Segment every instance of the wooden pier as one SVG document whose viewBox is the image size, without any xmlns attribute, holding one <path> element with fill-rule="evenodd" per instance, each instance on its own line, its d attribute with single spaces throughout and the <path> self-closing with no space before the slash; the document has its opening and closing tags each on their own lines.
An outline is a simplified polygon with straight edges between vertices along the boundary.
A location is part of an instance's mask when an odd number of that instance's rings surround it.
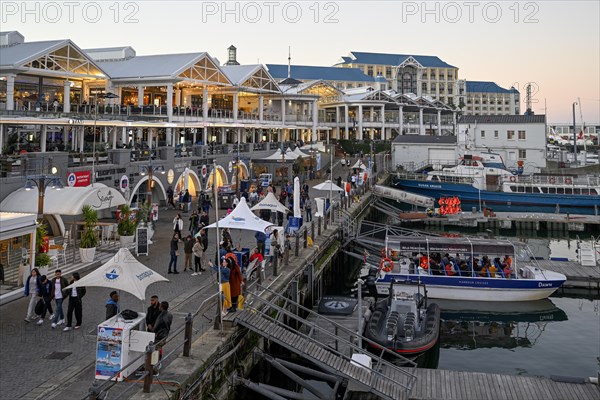
<svg viewBox="0 0 600 400">
<path fill-rule="evenodd" d="M 584 288 L 592 290 L 600 290 L 600 267 L 583 266 L 573 261 L 535 260 L 542 269 L 556 272 L 564 274 L 567 277 L 567 281 L 562 286 L 566 288 Z"/>
</svg>

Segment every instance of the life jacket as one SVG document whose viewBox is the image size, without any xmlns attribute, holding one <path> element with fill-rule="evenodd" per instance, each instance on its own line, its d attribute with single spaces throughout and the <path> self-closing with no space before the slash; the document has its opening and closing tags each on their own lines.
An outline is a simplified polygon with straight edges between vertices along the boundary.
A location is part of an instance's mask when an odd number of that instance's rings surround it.
<svg viewBox="0 0 600 400">
<path fill-rule="evenodd" d="M 420 260 L 420 264 L 421 268 L 426 269 L 430 268 L 429 267 L 429 258 L 426 256 L 422 256 Z"/>
</svg>

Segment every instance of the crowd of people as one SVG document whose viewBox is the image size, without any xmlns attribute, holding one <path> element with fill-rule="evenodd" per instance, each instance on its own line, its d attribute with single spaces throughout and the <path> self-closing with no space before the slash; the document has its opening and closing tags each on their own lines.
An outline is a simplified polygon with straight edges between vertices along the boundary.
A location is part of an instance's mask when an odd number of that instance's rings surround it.
<svg viewBox="0 0 600 400">
<path fill-rule="evenodd" d="M 457 275 L 464 276 L 468 276 L 472 275 L 482 277 L 498 277 L 510 279 L 514 272 L 512 268 L 512 259 L 509 255 L 505 255 L 504 258 L 497 257 L 492 260 L 486 256 L 482 256 L 481 259 L 474 257 L 470 257 L 462 258 L 458 253 L 454 257 L 447 253 L 442 256 L 440 252 L 428 254 L 429 256 L 422 254 L 418 259 L 419 270 L 424 273 L 435 275 L 442 275 L 453 276 Z"/>
</svg>

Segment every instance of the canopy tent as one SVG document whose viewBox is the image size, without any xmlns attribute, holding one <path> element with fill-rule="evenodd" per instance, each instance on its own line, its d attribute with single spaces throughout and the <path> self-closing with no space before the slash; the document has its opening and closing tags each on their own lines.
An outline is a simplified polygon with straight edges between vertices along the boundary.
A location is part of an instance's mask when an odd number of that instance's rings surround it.
<svg viewBox="0 0 600 400">
<path fill-rule="evenodd" d="M 307 158 L 312 156 L 301 151 L 299 147 L 296 147 L 293 151 L 293 153 L 298 155 L 298 156 L 302 158 Z"/>
<path fill-rule="evenodd" d="M 67 287 L 66 289 L 77 287 L 102 287 L 125 291 L 144 301 L 147 287 L 153 283 L 163 281 L 168 281 L 167 279 L 141 263 L 125 248 L 120 248 L 116 255 L 103 265 L 91 273 Z"/>
<path fill-rule="evenodd" d="M 359 169 L 366 170 L 367 168 L 367 167 L 361 160 L 357 160 L 355 164 L 350 168 L 353 169 Z"/>
<path fill-rule="evenodd" d="M 282 161 L 283 159 L 282 153 L 281 149 L 277 149 L 277 151 L 273 154 L 267 157 L 262 159 L 262 160 L 273 161 Z M 288 148 L 285 153 L 285 160 L 287 161 L 291 161 L 297 159 L 299 156 L 290 150 Z"/>
<path fill-rule="evenodd" d="M 290 210 L 278 201 L 276 197 L 273 192 L 270 192 L 265 196 L 266 197 L 253 207 L 251 209 L 252 211 L 261 210 L 269 210 L 273 212 L 277 212 L 288 213 Z"/>
<path fill-rule="evenodd" d="M 324 191 L 345 191 L 334 183 L 330 180 L 327 180 L 317 185 L 313 186 L 313 189 Z"/>
<path fill-rule="evenodd" d="M 82 214 L 82 206 L 89 205 L 96 210 L 101 210 L 119 206 L 127 203 L 124 197 L 117 189 L 108 187 L 100 183 L 96 183 L 92 186 L 82 187 L 65 187 L 61 189 L 57 189 L 47 188 L 44 193 L 44 214 L 73 215 L 78 215 Z M 38 187 L 33 187 L 30 191 L 23 188 L 19 189 L 11 193 L 4 199 L 0 205 L 0 209 L 5 212 L 37 213 L 38 209 Z"/>
<path fill-rule="evenodd" d="M 248 206 L 244 197 L 242 196 L 237 206 L 230 214 L 218 221 L 218 224 L 219 229 L 224 229 L 226 228 L 247 230 L 264 232 L 269 227 L 273 225 L 272 223 L 264 221 L 253 213 Z M 216 228 L 217 224 L 214 223 L 204 228 Z"/>
<path fill-rule="evenodd" d="M 321 142 L 317 142 L 310 144 L 306 144 L 300 148 L 302 149 L 300 150 L 309 151 L 315 151 L 326 152 L 326 150 L 325 145 Z"/>
</svg>

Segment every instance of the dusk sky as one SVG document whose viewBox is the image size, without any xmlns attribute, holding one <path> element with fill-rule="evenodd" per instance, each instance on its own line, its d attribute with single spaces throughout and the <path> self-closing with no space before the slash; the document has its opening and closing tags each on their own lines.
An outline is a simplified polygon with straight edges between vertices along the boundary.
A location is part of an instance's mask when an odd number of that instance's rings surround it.
<svg viewBox="0 0 600 400">
<path fill-rule="evenodd" d="M 70 7 L 67 2 L 27 2 L 27 12 L 20 1 L 1 1 L 1 30 L 19 30 L 28 41 L 70 38 L 81 48 L 132 46 L 139 55 L 206 51 L 224 63 L 227 47 L 232 44 L 238 48 L 238 62 L 243 63 L 287 63 L 288 45 L 292 50 L 292 63 L 306 65 L 332 65 L 352 50 L 437 56 L 448 63 L 458 67 L 460 79 L 493 81 L 506 88 L 513 85 L 522 92 L 521 111 L 525 109 L 525 85 L 534 82 L 533 107 L 534 113 L 543 114 L 546 100 L 548 122 L 570 122 L 572 118 L 572 103 L 581 98 L 583 121 L 589 124 L 600 124 L 600 1 L 548 1 L 526 2 L 505 1 L 441 2 L 379 1 L 258 1 L 254 2 L 216 1 L 73 1 Z M 577 123 L 581 123 L 577 107 Z"/>
</svg>

